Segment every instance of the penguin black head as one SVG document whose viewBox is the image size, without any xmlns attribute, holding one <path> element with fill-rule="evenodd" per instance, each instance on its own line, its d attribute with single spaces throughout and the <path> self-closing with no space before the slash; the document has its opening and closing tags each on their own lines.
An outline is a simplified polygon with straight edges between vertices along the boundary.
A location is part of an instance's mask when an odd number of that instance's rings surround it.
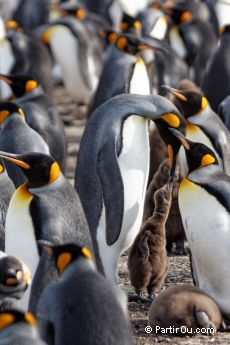
<svg viewBox="0 0 230 345">
<path fill-rule="evenodd" d="M 14 324 L 19 323 L 24 323 L 34 326 L 38 323 L 37 322 L 33 315 L 29 312 L 25 312 L 25 313 L 18 310 L 4 310 L 4 311 L 0 313 L 0 331 L 1 331 Z"/>
<path fill-rule="evenodd" d="M 222 36 L 226 35 L 230 33 L 230 24 L 228 24 L 220 28 L 220 35 Z"/>
<path fill-rule="evenodd" d="M 200 113 L 205 110 L 208 105 L 208 101 L 207 100 L 200 92 L 196 91 L 189 91 L 179 90 L 166 86 L 163 85 L 162 88 L 166 89 L 168 91 L 173 95 L 175 96 L 176 100 L 176 104 L 181 112 L 182 112 L 185 118 L 189 118 L 189 117 Z"/>
<path fill-rule="evenodd" d="M 48 254 L 53 256 L 54 257 L 59 274 L 62 274 L 67 267 L 75 260 L 79 258 L 84 258 L 89 260 L 93 259 L 92 255 L 88 248 L 80 246 L 76 244 L 71 243 L 67 243 L 62 245 L 53 245 L 51 242 L 39 240 L 38 242 Z"/>
<path fill-rule="evenodd" d="M 133 17 L 128 15 L 129 14 L 124 13 L 123 16 L 122 20 L 120 24 L 120 30 L 124 33 L 131 33 L 135 34 L 139 36 L 141 35 L 142 25 L 140 21 Z"/>
<path fill-rule="evenodd" d="M 44 154 L 35 152 L 22 155 L 8 153 L 6 152 L 0 151 L 0 157 L 20 167 L 27 179 L 26 185 L 30 188 L 37 188 L 42 187 L 48 185 L 52 183 L 59 177 L 60 173 L 60 168 L 58 164 L 51 156 Z"/>
<path fill-rule="evenodd" d="M 0 258 L 0 295 L 5 295 L 9 297 L 20 298 L 22 293 L 25 291 L 30 283 L 30 272 L 28 267 L 22 262 L 15 257 L 6 255 Z"/>
<path fill-rule="evenodd" d="M 21 97 L 28 94 L 34 90 L 39 86 L 38 82 L 35 80 L 30 76 L 24 74 L 6 75 L 0 74 L 0 80 L 2 80 L 6 82 L 11 88 L 13 92 L 16 97 Z"/>
<path fill-rule="evenodd" d="M 135 35 L 131 34 L 119 34 L 119 35 L 115 43 L 116 48 L 124 52 L 132 55 L 136 55 L 141 52 L 148 49 L 165 51 L 160 41 L 159 42 L 155 39 L 154 38 L 154 43 L 152 39 L 150 44 L 146 39 L 139 38 Z"/>
<path fill-rule="evenodd" d="M 218 161 L 216 156 L 214 152 L 204 144 L 190 141 L 185 136 L 175 129 L 170 129 L 177 138 L 182 144 L 185 149 L 186 157 L 189 173 L 195 170 L 203 167 L 209 165 L 213 164 L 218 165 Z"/>
<path fill-rule="evenodd" d="M 3 124 L 6 119 L 11 115 L 16 113 L 23 117 L 24 117 L 24 113 L 23 111 L 17 104 L 9 102 L 3 102 L 1 103 L 0 104 L 0 125 Z"/>
</svg>

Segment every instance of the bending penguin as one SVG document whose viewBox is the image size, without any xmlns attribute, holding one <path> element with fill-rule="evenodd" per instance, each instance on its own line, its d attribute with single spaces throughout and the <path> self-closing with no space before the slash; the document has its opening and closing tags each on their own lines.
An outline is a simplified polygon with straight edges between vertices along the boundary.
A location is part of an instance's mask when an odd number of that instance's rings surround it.
<svg viewBox="0 0 230 345">
<path fill-rule="evenodd" d="M 51 241 L 56 244 L 60 244 L 67 241 L 85 243 L 91 248 L 91 241 L 87 223 L 77 194 L 73 187 L 63 175 L 57 162 L 50 156 L 38 153 L 33 153 L 22 155 L 16 155 L 0 151 L 0 157 L 19 167 L 27 179 L 26 183 L 20 186 L 15 192 L 10 202 L 6 218 L 5 233 L 5 249 L 7 253 L 18 257 L 28 264 L 31 272 L 32 286 L 26 292 L 22 300 L 18 302 L 18 306 L 26 310 L 29 302 L 29 309 L 36 314 L 36 306 L 42 290 L 49 282 L 57 278 L 57 274 L 56 270 L 49 261 L 47 255 L 38 248 L 37 241 L 42 239 Z"/>
<path fill-rule="evenodd" d="M 51 243 L 43 241 L 39 242 L 54 260 L 61 277 L 60 281 L 49 285 L 44 291 L 39 301 L 38 310 L 38 315 L 40 323 L 41 336 L 47 344 L 64 345 L 83 345 L 87 344 L 102 345 L 133 345 L 128 321 L 119 303 L 118 287 L 113 285 L 97 272 L 90 252 L 86 247 L 82 247 L 76 244 L 68 243 L 63 245 L 55 246 Z M 55 342 L 50 340 L 55 338 Z"/>
<path fill-rule="evenodd" d="M 149 170 L 149 155 L 148 118 L 154 120 L 162 136 L 168 147 L 171 164 L 170 180 L 174 174 L 177 153 L 180 147 L 179 141 L 175 139 L 168 128 L 173 127 L 178 129 L 184 133 L 185 127 L 184 119 L 173 104 L 161 96 L 147 96 L 123 94 L 115 97 L 104 103 L 93 112 L 86 126 L 81 141 L 75 177 L 75 187 L 78 191 L 89 226 L 93 243 L 98 270 L 115 283 L 117 279 L 116 274 L 119 255 L 132 244 L 140 228 L 143 212 L 144 201 Z"/>
<path fill-rule="evenodd" d="M 187 177 L 183 179 L 180 185 L 178 194 L 179 206 L 186 235 L 192 255 L 192 262 L 191 262 L 193 277 L 196 284 L 216 301 L 220 307 L 223 314 L 230 316 L 229 283 L 230 279 L 228 265 L 225 265 L 230 259 L 229 247 L 230 243 L 230 177 L 223 172 L 218 164 L 217 158 L 212 150 L 203 144 L 191 142 L 175 129 L 170 129 L 183 145 L 185 149 L 187 162 L 189 170 Z"/>
</svg>

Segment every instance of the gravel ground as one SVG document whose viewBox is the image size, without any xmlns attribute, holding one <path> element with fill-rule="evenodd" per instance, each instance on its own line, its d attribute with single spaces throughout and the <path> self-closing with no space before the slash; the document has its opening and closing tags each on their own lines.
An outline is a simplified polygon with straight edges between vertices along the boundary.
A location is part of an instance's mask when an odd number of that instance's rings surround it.
<svg viewBox="0 0 230 345">
<path fill-rule="evenodd" d="M 136 345 L 147 345 L 157 343 L 164 345 L 168 344 L 179 345 L 189 344 L 193 345 L 204 344 L 215 344 L 219 345 L 226 344 L 230 344 L 230 334 L 226 332 L 224 333 L 219 332 L 213 336 L 198 335 L 191 337 L 189 336 L 179 337 L 171 335 L 159 336 L 145 333 L 145 328 L 147 325 L 147 316 L 150 303 L 130 302 L 129 305 L 129 314 Z M 62 87 L 57 87 L 54 91 L 53 99 L 58 108 L 61 115 L 64 121 L 68 144 L 67 170 L 66 175 L 72 184 L 74 180 L 74 174 L 76 163 L 76 159 L 81 136 L 83 132 L 86 121 L 85 116 L 86 109 L 83 107 L 77 107 Z M 171 255 L 169 258 L 169 269 L 166 281 L 166 288 L 174 284 L 192 284 L 192 279 L 191 275 L 188 255 L 180 256 Z M 127 254 L 121 257 L 119 265 L 119 273 L 120 285 L 127 291 L 134 292 L 130 285 L 127 266 Z"/>
</svg>

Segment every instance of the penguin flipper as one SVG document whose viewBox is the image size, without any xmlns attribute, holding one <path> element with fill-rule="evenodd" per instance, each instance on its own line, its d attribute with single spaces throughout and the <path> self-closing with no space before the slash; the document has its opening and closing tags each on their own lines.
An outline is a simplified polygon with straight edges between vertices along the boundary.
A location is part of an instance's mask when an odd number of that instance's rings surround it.
<svg viewBox="0 0 230 345">
<path fill-rule="evenodd" d="M 119 237 L 122 225 L 123 218 L 124 204 L 124 191 L 123 182 L 121 174 L 116 157 L 114 162 L 112 159 L 113 156 L 118 157 L 112 152 L 110 152 L 116 148 L 108 146 L 102 148 L 99 153 L 98 158 L 98 174 L 101 181 L 103 193 L 103 197 L 105 206 L 106 228 L 106 240 L 107 244 L 111 246 L 116 242 Z M 105 157 L 111 157 L 111 164 L 108 164 L 108 158 Z"/>
</svg>

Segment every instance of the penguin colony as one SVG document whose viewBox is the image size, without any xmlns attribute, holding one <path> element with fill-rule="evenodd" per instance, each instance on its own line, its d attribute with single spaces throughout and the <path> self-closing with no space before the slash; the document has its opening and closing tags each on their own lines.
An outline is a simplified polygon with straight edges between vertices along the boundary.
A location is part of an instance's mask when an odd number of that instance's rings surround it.
<svg viewBox="0 0 230 345">
<path fill-rule="evenodd" d="M 230 308 L 230 278 L 228 265 L 230 258 L 230 30 L 230 2 L 226 0 L 141 0 L 74 0 L 70 1 L 34 0 L 0 1 L 0 264 L 0 345 L 133 345 L 134 339 L 127 311 L 130 301 L 149 304 L 148 319 L 152 335 L 169 332 L 170 327 L 178 329 L 177 335 L 196 334 L 196 329 L 203 329 L 210 333 L 229 330 Z M 67 144 L 62 116 L 58 112 L 52 99 L 53 89 L 61 84 L 77 108 L 86 107 L 86 123 L 77 158 L 73 185 L 66 178 Z M 190 254 L 191 274 L 195 285 L 177 285 L 164 290 L 167 273 L 171 270 L 167 255 L 186 255 L 185 240 Z M 135 293 L 126 293 L 119 284 L 118 258 L 128 250 L 127 267 Z"/>
</svg>

